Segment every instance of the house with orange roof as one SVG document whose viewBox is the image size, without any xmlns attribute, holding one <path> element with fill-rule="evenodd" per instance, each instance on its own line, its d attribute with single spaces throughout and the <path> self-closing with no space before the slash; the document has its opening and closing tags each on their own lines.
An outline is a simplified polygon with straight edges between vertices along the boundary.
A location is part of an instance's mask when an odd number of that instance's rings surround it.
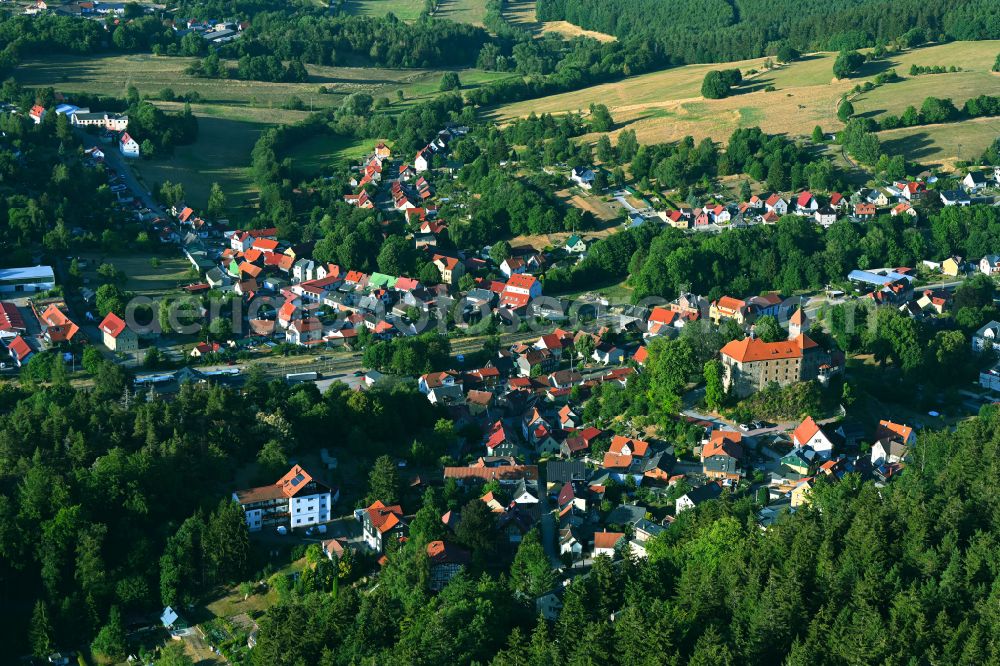
<svg viewBox="0 0 1000 666">
<path fill-rule="evenodd" d="M 54 303 L 48 306 L 38 317 L 44 331 L 43 336 L 46 341 L 52 345 L 58 344 L 71 341 L 80 328 Z"/>
<path fill-rule="evenodd" d="M 752 336 L 727 343 L 719 353 L 724 369 L 724 382 L 726 389 L 736 396 L 741 398 L 763 389 L 772 383 L 785 386 L 798 382 L 818 379 L 821 365 L 830 364 L 830 355 L 804 333 L 788 340 L 769 343 Z"/>
<path fill-rule="evenodd" d="M 431 591 L 439 591 L 445 587 L 449 581 L 471 562 L 471 557 L 469 552 L 453 544 L 440 540 L 435 540 L 427 544 L 426 552 L 430 567 L 430 577 L 428 586 Z"/>
<path fill-rule="evenodd" d="M 727 296 L 723 296 L 717 300 L 712 302 L 709 311 L 709 317 L 715 325 L 719 325 L 725 319 L 732 319 L 742 326 L 747 323 L 752 317 L 751 309 L 746 301 Z"/>
<path fill-rule="evenodd" d="M 625 537 L 625 533 L 603 531 L 594 533 L 594 549 L 593 553 L 594 557 L 603 556 L 614 558 L 616 545 Z"/>
<path fill-rule="evenodd" d="M 451 286 L 457 285 L 458 282 L 465 273 L 465 266 L 463 262 L 456 258 L 438 254 L 434 254 L 432 260 L 441 275 L 441 282 Z"/>
<path fill-rule="evenodd" d="M 714 480 L 721 480 L 736 483 L 744 476 L 743 466 L 745 461 L 745 452 L 742 442 L 742 436 L 739 432 L 714 430 L 708 439 L 703 441 L 700 458 L 705 476 Z"/>
<path fill-rule="evenodd" d="M 406 537 L 408 533 L 408 526 L 400 504 L 386 505 L 381 500 L 377 500 L 367 508 L 358 511 L 362 525 L 363 537 L 365 544 L 377 553 L 382 553 L 386 544 L 393 540 L 398 541 Z"/>
<path fill-rule="evenodd" d="M 822 459 L 829 459 L 832 455 L 834 443 L 831 439 L 816 422 L 810 415 L 793 431 L 792 443 L 796 447 L 811 447 Z"/>
<path fill-rule="evenodd" d="M 242 506 L 249 532 L 275 527 L 302 528 L 330 522 L 333 503 L 339 498 L 339 493 L 316 479 L 299 465 L 295 465 L 282 477 L 273 484 L 235 491 L 232 498 Z"/>
</svg>

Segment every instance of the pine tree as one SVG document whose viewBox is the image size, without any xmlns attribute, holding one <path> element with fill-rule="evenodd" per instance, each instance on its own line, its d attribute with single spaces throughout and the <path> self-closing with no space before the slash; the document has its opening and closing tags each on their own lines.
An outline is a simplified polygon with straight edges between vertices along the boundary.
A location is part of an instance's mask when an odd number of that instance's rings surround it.
<svg viewBox="0 0 1000 666">
<path fill-rule="evenodd" d="M 44 601 L 40 600 L 36 602 L 33 612 L 29 636 L 31 644 L 32 652 L 35 656 L 43 658 L 48 656 L 53 650 L 53 628 L 48 615 L 47 607 Z"/>
</svg>

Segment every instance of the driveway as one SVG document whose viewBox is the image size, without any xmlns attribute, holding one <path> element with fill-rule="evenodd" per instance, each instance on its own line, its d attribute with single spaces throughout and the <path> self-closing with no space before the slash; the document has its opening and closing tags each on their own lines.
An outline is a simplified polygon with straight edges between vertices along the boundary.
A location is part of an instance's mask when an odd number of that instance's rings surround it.
<svg viewBox="0 0 1000 666">
<path fill-rule="evenodd" d="M 139 181 L 133 171 L 128 159 L 121 155 L 114 144 L 106 144 L 101 142 L 98 137 L 81 130 L 76 131 L 85 148 L 97 147 L 105 153 L 104 162 L 118 173 L 123 182 L 142 203 L 161 217 L 166 217 L 166 213 L 155 201 L 152 195 Z"/>
</svg>

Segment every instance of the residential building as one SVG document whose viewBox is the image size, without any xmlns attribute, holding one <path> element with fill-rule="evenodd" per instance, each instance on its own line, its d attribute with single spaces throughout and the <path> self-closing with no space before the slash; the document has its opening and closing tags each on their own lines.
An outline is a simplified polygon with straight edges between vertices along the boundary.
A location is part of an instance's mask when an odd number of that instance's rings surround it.
<svg viewBox="0 0 1000 666">
<path fill-rule="evenodd" d="M 39 321 L 43 329 L 43 336 L 47 343 L 51 345 L 71 342 L 75 334 L 79 331 L 79 327 L 63 313 L 55 303 L 49 305 L 43 313 L 39 315 Z"/>
<path fill-rule="evenodd" d="M 130 136 L 128 132 L 124 132 L 119 139 L 119 149 L 122 155 L 126 157 L 131 157 L 135 158 L 140 156 L 140 146 L 138 142 Z"/>
<path fill-rule="evenodd" d="M 727 343 L 720 352 L 725 373 L 724 380 L 726 388 L 739 397 L 745 397 L 768 386 L 772 382 L 785 386 L 797 382 L 818 379 L 821 365 L 830 363 L 829 354 L 804 333 L 789 340 L 767 343 L 755 337 L 749 337 Z"/>
<path fill-rule="evenodd" d="M 719 325 L 723 319 L 732 319 L 742 326 L 750 321 L 751 315 L 750 308 L 745 301 L 727 296 L 723 296 L 716 301 L 712 301 L 709 312 L 709 318 L 714 324 Z"/>
<path fill-rule="evenodd" d="M 500 306 L 513 310 L 520 310 L 526 307 L 532 299 L 542 295 L 542 286 L 538 279 L 530 275 L 519 274 L 510 276 L 500 295 Z"/>
<path fill-rule="evenodd" d="M 976 352 L 982 352 L 987 350 L 994 351 L 1000 351 L 1000 322 L 992 319 L 990 322 L 982 326 L 973 334 L 972 341 L 972 349 Z"/>
<path fill-rule="evenodd" d="M 437 254 L 433 256 L 433 263 L 437 268 L 441 276 L 441 282 L 450 286 L 456 286 L 458 282 L 465 274 L 465 266 L 463 262 L 456 258 Z"/>
<path fill-rule="evenodd" d="M 984 256 L 979 263 L 979 271 L 986 275 L 992 276 L 1000 274 L 1000 255 L 993 254 Z"/>
<path fill-rule="evenodd" d="M 592 169 L 584 167 L 573 167 L 569 177 L 572 182 L 578 186 L 586 190 L 592 189 L 595 179 L 595 174 Z"/>
<path fill-rule="evenodd" d="M 794 430 L 792 442 L 794 447 L 804 447 L 808 446 L 824 459 L 831 459 L 833 448 L 833 442 L 830 438 L 810 415 Z"/>
<path fill-rule="evenodd" d="M 113 131 L 118 132 L 126 130 L 129 122 L 128 116 L 124 114 L 111 113 L 105 112 L 92 112 L 80 110 L 70 114 L 71 124 L 84 127 L 91 126 L 99 127 L 109 131 Z"/>
<path fill-rule="evenodd" d="M 881 420 L 876 433 L 876 442 L 872 445 L 871 456 L 871 465 L 875 467 L 885 464 L 901 463 L 908 453 L 909 449 L 916 441 L 916 436 L 912 427 L 902 424 L 898 424 L 888 420 Z"/>
<path fill-rule="evenodd" d="M 459 547 L 441 540 L 435 540 L 427 544 L 426 551 L 430 566 L 430 574 L 429 587 L 431 591 L 439 591 L 472 560 L 469 552 Z"/>
<path fill-rule="evenodd" d="M 33 355 L 34 351 L 28 344 L 26 340 L 20 335 L 16 335 L 7 346 L 7 350 L 14 362 L 18 367 L 22 367 L 30 358 Z"/>
<path fill-rule="evenodd" d="M 962 181 L 962 186 L 965 191 L 971 193 L 977 193 L 988 185 L 988 180 L 985 174 L 980 171 L 969 171 Z"/>
<path fill-rule="evenodd" d="M 586 252 L 587 246 L 584 240 L 579 235 L 573 234 L 566 241 L 564 246 L 569 253 L 574 254 L 582 254 Z"/>
<path fill-rule="evenodd" d="M 961 190 L 944 190 L 946 191 L 941 191 L 939 195 L 944 206 L 967 206 L 971 205 L 971 198 L 967 193 Z"/>
<path fill-rule="evenodd" d="M 332 506 L 340 494 L 317 480 L 300 466 L 295 464 L 286 474 L 273 484 L 234 492 L 233 497 L 243 508 L 248 528 L 251 532 L 279 526 L 298 528 L 330 522 Z"/>
<path fill-rule="evenodd" d="M 738 432 L 718 430 L 713 430 L 708 439 L 703 441 L 700 458 L 705 476 L 713 480 L 720 480 L 730 483 L 737 483 L 744 474 L 743 465 L 745 457 L 745 453 L 742 443 L 742 435 Z"/>
<path fill-rule="evenodd" d="M 368 547 L 378 553 L 382 553 L 386 544 L 393 540 L 398 541 L 406 536 L 408 532 L 408 525 L 405 520 L 401 505 L 387 505 L 377 499 L 373 504 L 364 509 L 360 509 L 355 513 L 360 513 L 364 541 Z"/>
<path fill-rule="evenodd" d="M 944 275 L 956 277 L 963 271 L 963 262 L 961 257 L 951 256 L 941 262 L 941 270 Z"/>
<path fill-rule="evenodd" d="M 119 353 L 130 353 L 138 350 L 138 338 L 135 332 L 130 329 L 122 319 L 112 312 L 107 315 L 98 326 L 102 334 L 103 344 L 110 350 Z"/>
<path fill-rule="evenodd" d="M 711 482 L 692 490 L 678 498 L 675 502 L 675 514 L 694 508 L 704 502 L 713 499 L 718 498 L 722 492 L 721 486 L 716 483 Z"/>
<path fill-rule="evenodd" d="M 625 537 L 625 533 L 601 531 L 594 534 L 594 549 L 593 553 L 594 557 L 605 556 L 615 558 L 615 549 L 618 543 Z"/>
</svg>

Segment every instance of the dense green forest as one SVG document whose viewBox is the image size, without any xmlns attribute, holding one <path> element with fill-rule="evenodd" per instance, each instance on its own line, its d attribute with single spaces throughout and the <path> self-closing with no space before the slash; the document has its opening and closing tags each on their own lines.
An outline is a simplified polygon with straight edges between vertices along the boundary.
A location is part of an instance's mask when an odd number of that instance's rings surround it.
<svg viewBox="0 0 1000 666">
<path fill-rule="evenodd" d="M 990 0 L 904 0 L 887 4 L 878 0 L 834 0 L 822 3 L 789 0 L 777 4 L 760 0 L 710 1 L 670 0 L 536 0 L 538 20 L 566 20 L 582 27 L 624 37 L 647 35 L 660 42 L 669 55 L 686 63 L 742 60 L 775 52 L 780 43 L 787 42 L 799 50 L 837 50 L 858 48 L 898 40 L 909 46 L 927 40 L 955 39 L 962 40 L 995 39 L 1000 37 L 1000 12 Z"/>
<path fill-rule="evenodd" d="M 267 383 L 252 373 L 242 391 L 184 385 L 175 399 L 167 401 L 139 396 L 123 400 L 128 380 L 121 368 L 88 352 L 83 365 L 95 381 L 92 390 L 73 390 L 60 373 L 48 387 L 5 383 L 0 392 L 0 592 L 7 655 L 36 650 L 43 637 L 51 648 L 88 643 L 109 620 L 113 608 L 126 618 L 157 613 L 163 604 L 200 598 L 221 584 L 268 576 L 261 562 L 248 550 L 245 526 L 238 508 L 234 518 L 226 501 L 235 487 L 235 474 L 248 463 L 260 463 L 254 483 L 269 483 L 286 471 L 287 458 L 331 445 L 344 455 L 372 457 L 383 451 L 407 451 L 415 438 L 438 442 L 428 435 L 441 415 L 413 388 L 357 393 L 339 389 L 321 396 L 312 385 L 291 389 L 282 382 Z M 390 411 L 396 418 L 377 417 Z"/>
</svg>

